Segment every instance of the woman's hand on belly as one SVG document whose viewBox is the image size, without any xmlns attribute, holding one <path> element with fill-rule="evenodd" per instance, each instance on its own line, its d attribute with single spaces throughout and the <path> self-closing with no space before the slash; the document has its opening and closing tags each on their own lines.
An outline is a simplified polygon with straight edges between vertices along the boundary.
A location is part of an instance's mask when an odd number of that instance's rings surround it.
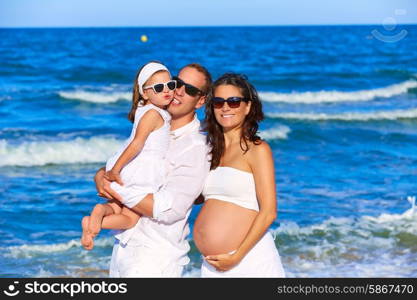
<svg viewBox="0 0 417 300">
<path fill-rule="evenodd" d="M 210 255 L 206 257 L 205 258 L 207 262 L 211 265 L 217 269 L 215 270 L 222 272 L 227 271 L 231 269 L 239 263 L 243 257 L 239 257 L 235 254 L 220 254 L 218 255 Z"/>
</svg>

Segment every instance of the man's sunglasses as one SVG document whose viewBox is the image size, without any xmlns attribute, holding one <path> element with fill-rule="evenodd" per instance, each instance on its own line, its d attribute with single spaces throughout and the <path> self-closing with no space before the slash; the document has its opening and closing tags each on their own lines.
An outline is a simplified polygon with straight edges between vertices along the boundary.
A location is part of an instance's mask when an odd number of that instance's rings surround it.
<svg viewBox="0 0 417 300">
<path fill-rule="evenodd" d="M 230 108 L 239 108 L 242 101 L 247 102 L 250 100 L 240 97 L 230 97 L 226 99 L 219 97 L 213 97 L 211 100 L 213 103 L 214 108 L 219 109 L 223 107 L 226 102 Z"/>
<path fill-rule="evenodd" d="M 152 88 L 155 93 L 160 93 L 164 90 L 165 86 L 170 90 L 174 90 L 176 88 L 177 84 L 178 83 L 174 80 L 171 80 L 165 83 L 157 83 L 153 85 L 148 86 L 144 86 L 143 88 L 144 90 L 147 89 Z"/>
<path fill-rule="evenodd" d="M 178 77 L 174 75 L 173 79 L 176 80 L 177 84 L 176 88 L 182 88 L 180 87 L 185 86 L 185 92 L 190 96 L 196 96 L 199 94 L 203 95 L 205 94 L 203 91 L 196 87 L 190 84 L 186 83 Z"/>
</svg>

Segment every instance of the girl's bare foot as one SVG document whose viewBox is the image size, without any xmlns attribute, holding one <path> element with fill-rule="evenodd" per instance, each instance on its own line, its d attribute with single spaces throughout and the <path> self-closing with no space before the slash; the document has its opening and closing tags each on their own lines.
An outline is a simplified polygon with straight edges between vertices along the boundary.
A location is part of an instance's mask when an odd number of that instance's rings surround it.
<svg viewBox="0 0 417 300">
<path fill-rule="evenodd" d="M 102 221 L 105 215 L 105 211 L 106 211 L 105 207 L 101 204 L 97 204 L 94 208 L 90 216 L 88 229 L 89 233 L 93 236 L 93 238 L 97 235 L 98 235 L 102 227 Z"/>
<path fill-rule="evenodd" d="M 81 243 L 83 247 L 87 250 L 92 250 L 94 246 L 93 236 L 92 235 L 89 231 L 89 229 L 90 217 L 86 216 L 87 217 L 83 217 L 82 222 L 82 232 Z"/>
</svg>

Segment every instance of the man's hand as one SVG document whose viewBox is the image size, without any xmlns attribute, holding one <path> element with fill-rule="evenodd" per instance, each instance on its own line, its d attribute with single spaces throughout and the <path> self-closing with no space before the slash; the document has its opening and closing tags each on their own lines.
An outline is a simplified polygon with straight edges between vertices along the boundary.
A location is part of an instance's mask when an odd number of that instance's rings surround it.
<svg viewBox="0 0 417 300">
<path fill-rule="evenodd" d="M 111 195 L 108 191 L 111 190 L 110 185 L 110 181 L 109 181 L 104 178 L 105 173 L 105 169 L 104 167 L 100 169 L 99 169 L 96 174 L 94 178 L 95 183 L 98 197 L 99 196 L 105 198 L 109 200 L 118 200 Z"/>
<path fill-rule="evenodd" d="M 109 170 L 104 174 L 104 178 L 109 181 L 112 182 L 116 182 L 120 185 L 123 185 L 120 175 L 121 174 L 113 170 Z"/>
</svg>

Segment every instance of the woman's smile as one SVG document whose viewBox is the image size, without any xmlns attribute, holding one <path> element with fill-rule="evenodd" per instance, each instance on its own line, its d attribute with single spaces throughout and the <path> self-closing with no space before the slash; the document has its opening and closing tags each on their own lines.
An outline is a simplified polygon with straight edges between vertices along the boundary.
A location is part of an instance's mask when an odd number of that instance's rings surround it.
<svg viewBox="0 0 417 300">
<path fill-rule="evenodd" d="M 230 118 L 234 116 L 234 114 L 221 114 L 221 117 L 224 118 Z"/>
</svg>

